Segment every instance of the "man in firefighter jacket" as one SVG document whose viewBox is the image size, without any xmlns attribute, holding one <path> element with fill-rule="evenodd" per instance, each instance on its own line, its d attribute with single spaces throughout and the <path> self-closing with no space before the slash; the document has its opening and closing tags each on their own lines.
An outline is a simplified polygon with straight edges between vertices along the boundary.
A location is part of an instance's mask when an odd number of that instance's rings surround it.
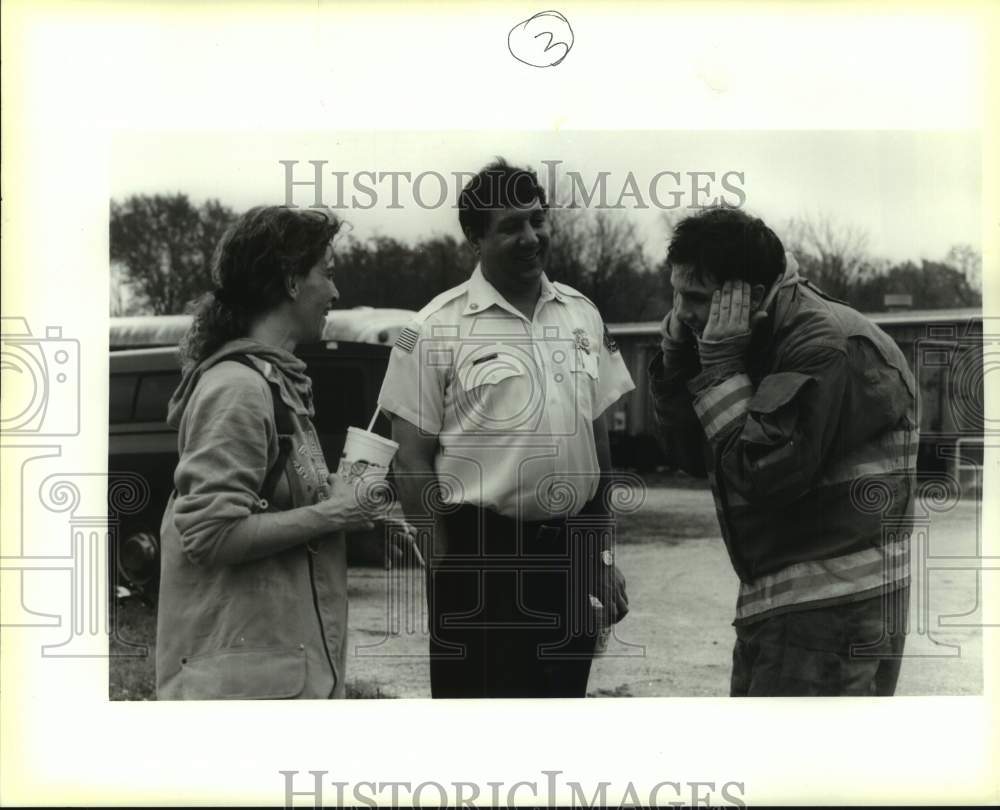
<svg viewBox="0 0 1000 810">
<path fill-rule="evenodd" d="M 914 379 L 900 350 L 873 322 L 803 279 L 772 229 L 738 210 L 711 209 L 678 224 L 666 254 L 674 293 L 674 307 L 663 321 L 661 350 L 650 364 L 651 392 L 668 460 L 692 474 L 709 477 L 723 538 L 740 583 L 737 597 L 731 695 L 892 695 L 898 678 L 909 593 L 909 540 L 918 438 Z"/>
</svg>

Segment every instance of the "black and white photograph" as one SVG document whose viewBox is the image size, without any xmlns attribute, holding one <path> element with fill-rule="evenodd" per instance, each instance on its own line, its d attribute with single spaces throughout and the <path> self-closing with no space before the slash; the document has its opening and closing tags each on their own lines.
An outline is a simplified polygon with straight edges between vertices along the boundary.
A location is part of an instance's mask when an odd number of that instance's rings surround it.
<svg viewBox="0 0 1000 810">
<path fill-rule="evenodd" d="M 850 6 L 749 13 L 726 6 L 484 8 L 479 17 L 444 8 L 168 4 L 113 10 L 79 1 L 39 11 L 8 3 L 4 91 L 21 120 L 4 115 L 3 550 L 4 725 L 6 797 L 14 804 L 611 806 L 995 802 L 996 559 L 995 525 L 997 282 L 996 107 L 989 51 L 999 20 L 986 6 L 865 12 Z M 60 50 L 87 54 L 75 76 L 45 61 Z M 72 727 L 53 742 L 39 711 Z"/>
<path fill-rule="evenodd" d="M 981 694 L 983 686 L 978 572 L 934 572 L 929 557 L 979 554 L 983 425 L 979 140 L 949 133 L 577 133 L 570 136 L 446 132 L 313 135 L 279 142 L 234 134 L 165 135 L 116 142 L 110 220 L 111 275 L 109 476 L 145 486 L 147 505 L 122 518 L 114 558 L 117 644 L 155 648 L 155 655 L 112 657 L 111 699 L 457 697 L 873 696 Z M 203 196 L 209 187 L 227 189 L 229 198 Z"/>
</svg>

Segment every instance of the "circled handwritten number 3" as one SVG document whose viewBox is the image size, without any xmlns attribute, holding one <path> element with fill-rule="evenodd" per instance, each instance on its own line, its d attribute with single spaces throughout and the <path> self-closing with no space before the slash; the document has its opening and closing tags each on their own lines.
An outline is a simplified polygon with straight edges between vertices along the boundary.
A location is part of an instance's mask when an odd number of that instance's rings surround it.
<svg viewBox="0 0 1000 810">
<path fill-rule="evenodd" d="M 550 67 L 560 64 L 572 48 L 574 41 L 574 35 L 568 22 L 562 14 L 556 11 L 541 12 L 518 24 L 508 34 L 508 47 L 512 56 L 519 61 L 534 67 Z M 547 42 L 542 42 L 547 35 Z"/>
</svg>

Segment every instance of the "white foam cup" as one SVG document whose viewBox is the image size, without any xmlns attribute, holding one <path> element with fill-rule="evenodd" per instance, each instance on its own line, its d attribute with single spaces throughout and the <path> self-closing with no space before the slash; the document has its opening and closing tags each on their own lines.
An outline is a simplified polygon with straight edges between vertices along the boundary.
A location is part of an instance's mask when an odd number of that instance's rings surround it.
<svg viewBox="0 0 1000 810">
<path fill-rule="evenodd" d="M 399 447 L 398 443 L 358 427 L 348 427 L 346 439 L 337 472 L 338 476 L 348 483 L 353 483 L 361 479 L 372 480 L 381 480 L 385 478 L 392 460 Z"/>
</svg>

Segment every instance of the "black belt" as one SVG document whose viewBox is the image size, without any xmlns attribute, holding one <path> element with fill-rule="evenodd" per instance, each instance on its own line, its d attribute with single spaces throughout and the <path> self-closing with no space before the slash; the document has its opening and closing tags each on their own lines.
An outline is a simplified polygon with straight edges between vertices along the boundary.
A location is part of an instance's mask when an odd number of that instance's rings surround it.
<svg viewBox="0 0 1000 810">
<path fill-rule="evenodd" d="M 554 516 L 540 521 L 522 521 L 508 517 L 488 508 L 481 507 L 471 504 L 462 504 L 453 511 L 445 515 L 446 520 L 452 519 L 456 521 L 471 521 L 475 519 L 478 526 L 480 515 L 487 530 L 510 531 L 520 526 L 523 534 L 527 536 L 537 536 L 540 532 L 554 537 L 566 528 L 567 518 Z"/>
<path fill-rule="evenodd" d="M 555 516 L 539 521 L 520 521 L 503 515 L 493 510 L 470 504 L 463 504 L 443 514 L 443 519 L 449 535 L 449 547 L 448 556 L 486 553 L 503 555 L 519 553 L 513 539 L 520 538 L 521 552 L 530 557 L 538 555 L 578 555 L 581 551 L 591 556 L 597 552 L 593 549 L 571 548 L 564 538 L 568 522 L 571 518 Z M 486 535 L 485 547 L 478 542 L 480 529 Z M 588 512 L 586 508 L 580 514 Z"/>
</svg>

